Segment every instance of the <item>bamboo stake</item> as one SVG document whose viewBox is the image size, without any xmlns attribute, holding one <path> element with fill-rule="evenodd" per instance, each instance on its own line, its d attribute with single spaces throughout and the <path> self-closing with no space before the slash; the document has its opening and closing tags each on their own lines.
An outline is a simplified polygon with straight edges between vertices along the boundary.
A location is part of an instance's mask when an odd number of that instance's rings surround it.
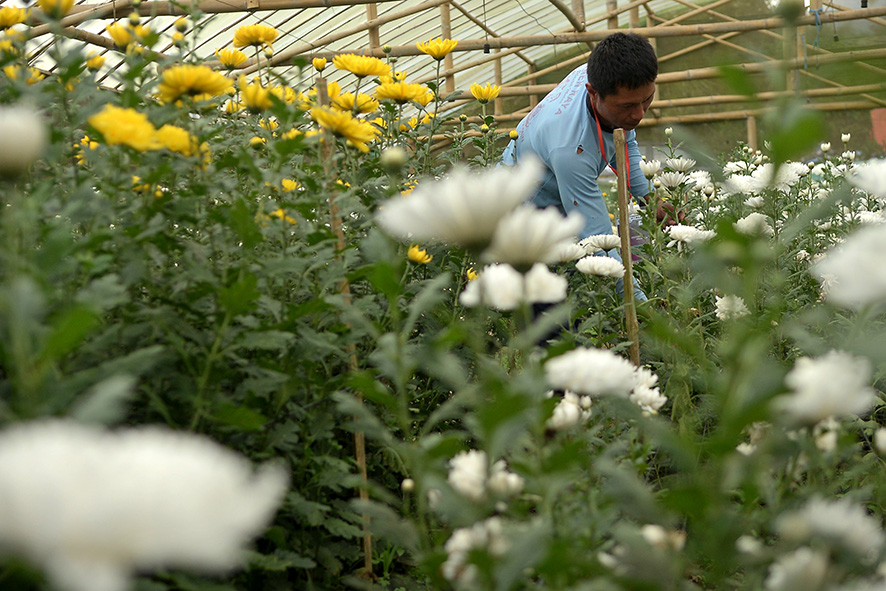
<svg viewBox="0 0 886 591">
<path fill-rule="evenodd" d="M 445 83 L 445 91 L 447 95 L 455 90 L 455 80 L 454 76 L 451 72 L 454 67 L 453 56 L 451 51 L 444 56 L 443 64 L 444 69 L 450 73 L 444 75 Z M 447 39 L 451 39 L 452 34 L 451 29 L 451 24 L 450 7 L 447 1 L 440 5 L 441 29 L 441 37 Z M 437 90 L 438 96 L 440 96 L 438 88 Z"/>
<path fill-rule="evenodd" d="M 746 121 L 747 125 L 748 145 L 751 149 L 756 150 L 758 147 L 758 141 L 757 126 L 756 117 L 752 116 L 748 116 Z"/>
<path fill-rule="evenodd" d="M 360 472 L 362 486 L 358 489 L 360 500 L 365 502 L 369 500 L 368 489 L 368 474 L 366 461 L 365 438 L 364 432 L 359 430 L 354 432 L 355 452 L 356 459 Z M 342 227 L 342 219 L 340 211 L 334 199 L 334 193 L 330 193 L 329 201 L 330 215 L 330 226 L 336 237 L 336 254 L 341 255 L 345 249 L 345 239 Z M 368 578 L 372 578 L 372 536 L 369 530 L 370 524 L 370 517 L 366 514 L 362 514 L 364 529 L 363 546 L 364 556 L 364 575 Z M 323 106 L 328 105 L 329 101 L 326 78 L 318 77 L 316 83 L 318 105 Z M 322 143 L 324 178 L 331 179 L 331 166 L 330 139 Z M 346 306 L 351 305 L 351 293 L 349 281 L 345 275 L 339 287 L 339 291 L 342 295 Z M 355 371 L 359 369 L 355 346 L 351 342 L 348 346 L 348 359 L 350 370 Z M 363 393 L 357 390 L 356 394 L 359 404 L 363 404 Z"/>
<path fill-rule="evenodd" d="M 633 284 L 632 255 L 628 214 L 628 203 L 626 145 L 626 141 L 624 129 L 618 128 L 613 131 L 617 166 L 618 206 L 618 221 L 621 240 L 621 253 L 625 271 L 623 282 L 624 288 L 624 302 L 627 334 L 630 341 L 630 350 L 631 360 L 636 366 L 640 366 L 639 347 L 639 327 L 636 312 Z"/>
<path fill-rule="evenodd" d="M 369 28 L 369 39 L 370 47 L 373 49 L 380 47 L 381 43 L 380 44 L 379 26 L 374 26 Z M 366 5 L 366 17 L 368 22 L 374 22 L 378 17 L 377 8 L 377 4 L 373 2 Z"/>
</svg>

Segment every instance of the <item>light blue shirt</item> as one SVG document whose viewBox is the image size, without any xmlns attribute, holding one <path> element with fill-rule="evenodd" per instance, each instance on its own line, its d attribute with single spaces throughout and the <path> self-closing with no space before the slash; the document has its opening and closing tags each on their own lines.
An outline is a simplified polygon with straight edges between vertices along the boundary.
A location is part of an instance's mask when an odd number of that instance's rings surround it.
<svg viewBox="0 0 886 591">
<path fill-rule="evenodd" d="M 541 183 L 531 202 L 539 208 L 555 206 L 565 215 L 575 210 L 585 217 L 585 225 L 579 235 L 580 239 L 597 234 L 612 234 L 612 225 L 597 179 L 609 165 L 616 166 L 613 133 L 602 131 L 606 159 L 601 155 L 597 127 L 587 103 L 586 66 L 582 65 L 573 71 L 526 116 L 517 127 L 518 139 L 511 141 L 503 154 L 502 164 L 512 165 L 531 153 L 538 157 L 546 167 Z M 636 197 L 645 197 L 649 192 L 649 183 L 640 169 L 641 158 L 635 131 L 626 132 L 630 173 L 628 189 Z"/>
</svg>

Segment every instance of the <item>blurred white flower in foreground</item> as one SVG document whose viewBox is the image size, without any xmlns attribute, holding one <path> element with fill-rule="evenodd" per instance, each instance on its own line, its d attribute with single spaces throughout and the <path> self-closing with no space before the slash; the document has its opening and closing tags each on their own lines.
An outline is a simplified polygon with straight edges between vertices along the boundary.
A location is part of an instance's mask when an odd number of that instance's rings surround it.
<svg viewBox="0 0 886 591">
<path fill-rule="evenodd" d="M 46 146 L 48 135 L 46 123 L 35 108 L 21 104 L 0 106 L 0 176 L 14 176 L 26 171 L 30 166 L 41 154 Z"/>
<path fill-rule="evenodd" d="M 837 305 L 855 309 L 886 300 L 886 228 L 882 224 L 864 227 L 850 235 L 842 244 L 828 251 L 827 256 L 813 264 L 812 272 L 822 283 L 826 277 L 831 281 L 827 291 L 827 299 Z"/>
<path fill-rule="evenodd" d="M 504 311 L 514 310 L 524 303 L 555 303 L 566 299 L 567 280 L 551 271 L 543 264 L 537 263 L 524 275 L 509 265 L 503 264 L 488 265 L 475 280 L 469 282 L 459 299 L 462 305 L 469 307 L 485 305 Z"/>
<path fill-rule="evenodd" d="M 785 383 L 792 391 L 775 400 L 775 405 L 793 421 L 811 425 L 833 416 L 837 417 L 863 414 L 869 409 L 875 400 L 875 394 L 870 385 L 872 378 L 871 364 L 865 359 L 855 357 L 845 352 L 832 350 L 822 357 L 816 358 L 802 357 L 797 360 L 793 369 L 785 376 Z"/>
<path fill-rule="evenodd" d="M 439 181 L 422 183 L 407 196 L 390 199 L 381 206 L 377 219 L 382 228 L 397 238 L 414 242 L 445 242 L 475 248 L 485 247 L 491 239 L 498 223 L 505 215 L 527 200 L 534 192 L 543 171 L 542 165 L 535 159 L 529 159 L 514 167 L 504 166 L 488 169 L 479 174 L 463 169 L 455 170 Z"/>
<path fill-rule="evenodd" d="M 740 296 L 732 295 L 721 296 L 715 296 L 716 302 L 716 317 L 721 320 L 730 320 L 740 318 L 750 313 L 744 301 Z"/>
<path fill-rule="evenodd" d="M 639 405 L 644 411 L 654 413 L 667 401 L 655 385 L 658 379 L 655 374 L 644 368 L 637 368 L 627 360 L 608 350 L 588 348 L 578 348 L 548 360 L 544 367 L 548 385 L 555 389 L 573 392 L 580 395 L 597 396 L 611 395 L 624 397 Z"/>
<path fill-rule="evenodd" d="M 664 229 L 671 239 L 667 245 L 668 247 L 677 246 L 678 251 L 682 251 L 682 244 L 688 245 L 697 242 L 704 242 L 714 237 L 717 234 L 711 230 L 702 230 L 690 225 L 677 224 Z"/>
<path fill-rule="evenodd" d="M 461 452 L 452 458 L 449 463 L 450 469 L 447 480 L 454 490 L 460 494 L 475 501 L 480 501 L 486 498 L 488 491 L 499 496 L 509 496 L 520 493 L 523 488 L 523 478 L 507 470 L 507 466 L 503 460 L 496 461 L 489 470 L 487 454 L 481 450 L 469 450 Z"/>
<path fill-rule="evenodd" d="M 546 421 L 546 428 L 553 430 L 562 430 L 587 421 L 591 416 L 591 399 L 587 396 L 580 397 L 572 391 L 566 391 L 554 410 L 551 417 Z"/>
<path fill-rule="evenodd" d="M 764 583 L 765 588 L 769 591 L 816 591 L 821 588 L 828 566 L 828 559 L 827 554 L 819 550 L 813 550 L 807 547 L 803 547 L 793 552 L 782 556 L 770 566 L 770 572 Z"/>
<path fill-rule="evenodd" d="M 621 237 L 614 234 L 597 234 L 586 237 L 577 243 L 585 249 L 586 254 L 591 255 L 601 250 L 610 250 L 614 248 L 620 248 L 621 244 Z"/>
<path fill-rule="evenodd" d="M 489 246 L 483 253 L 481 257 L 484 262 L 506 263 L 518 268 L 528 267 L 537 262 L 548 263 L 557 263 L 561 243 L 574 241 L 576 233 L 585 225 L 583 215 L 573 211 L 566 218 L 554 208 L 539 209 L 530 205 L 521 206 L 506 214 L 497 224 Z"/>
<path fill-rule="evenodd" d="M 651 545 L 663 550 L 670 550 L 681 551 L 685 547 L 686 537 L 686 532 L 679 530 L 669 530 L 657 524 L 645 524 L 640 529 L 641 536 Z"/>
<path fill-rule="evenodd" d="M 742 234 L 754 236 L 766 235 L 770 236 L 774 235 L 774 231 L 769 222 L 769 218 L 762 213 L 754 212 L 738 220 L 734 224 L 735 229 Z"/>
<path fill-rule="evenodd" d="M 555 262 L 565 262 L 572 261 L 584 256 L 586 253 L 584 248 L 579 243 L 566 241 L 567 242 L 560 242 L 554 250 Z"/>
<path fill-rule="evenodd" d="M 467 562 L 472 550 L 479 549 L 485 549 L 492 557 L 500 557 L 508 551 L 510 544 L 504 534 L 501 519 L 497 517 L 491 517 L 485 521 L 477 523 L 468 528 L 462 528 L 455 530 L 444 546 L 448 558 L 442 565 L 441 570 L 444 577 L 458 587 L 464 589 L 474 589 L 479 587 L 479 574 L 476 566 Z"/>
<path fill-rule="evenodd" d="M 810 538 L 817 538 L 830 545 L 851 551 L 861 558 L 874 558 L 886 542 L 886 537 L 878 520 L 868 515 L 863 507 L 846 498 L 831 500 L 815 498 L 806 503 L 800 510 L 783 515 L 777 521 L 777 529 L 786 540 L 807 542 Z"/>
<path fill-rule="evenodd" d="M 585 274 L 619 278 L 623 277 L 625 272 L 625 268 L 622 262 L 616 259 L 605 256 L 587 256 L 576 262 L 576 267 L 581 273 Z"/>
<path fill-rule="evenodd" d="M 171 568 L 188 568 L 206 572 L 224 572 L 238 565 L 244 546 L 267 526 L 287 489 L 287 476 L 280 467 L 262 466 L 257 472 L 245 458 L 204 437 L 151 427 L 112 432 L 71 422 L 53 421 L 13 425 L 0 434 L 0 545 L 26 557 L 44 569 L 49 580 L 56 588 L 71 591 L 121 591 L 129 588 L 129 579 L 135 571 Z"/>
<path fill-rule="evenodd" d="M 874 196 L 882 199 L 886 199 L 886 159 L 879 159 L 869 161 L 854 167 L 851 173 L 846 176 L 847 180 L 852 184 L 862 190 Z"/>
</svg>

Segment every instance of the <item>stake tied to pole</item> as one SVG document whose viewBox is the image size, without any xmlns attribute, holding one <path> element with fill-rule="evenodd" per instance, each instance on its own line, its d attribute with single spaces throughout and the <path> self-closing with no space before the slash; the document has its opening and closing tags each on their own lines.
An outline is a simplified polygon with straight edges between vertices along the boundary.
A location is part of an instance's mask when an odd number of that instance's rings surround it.
<svg viewBox="0 0 886 591">
<path fill-rule="evenodd" d="M 621 253 L 625 270 L 624 281 L 624 304 L 626 320 L 626 330 L 630 343 L 630 350 L 631 360 L 636 366 L 640 366 L 639 349 L 639 327 L 636 312 L 633 284 L 632 256 L 628 210 L 629 198 L 627 184 L 627 172 L 626 141 L 624 129 L 618 128 L 613 131 L 617 166 L 616 167 L 618 196 L 618 224 L 621 241 Z"/>
</svg>

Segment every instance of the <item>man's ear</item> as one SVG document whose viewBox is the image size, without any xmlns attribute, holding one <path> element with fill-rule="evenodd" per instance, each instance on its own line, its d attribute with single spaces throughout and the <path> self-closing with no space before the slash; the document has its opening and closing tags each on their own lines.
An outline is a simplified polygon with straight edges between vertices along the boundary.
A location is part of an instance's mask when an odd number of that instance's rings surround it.
<svg viewBox="0 0 886 591">
<path fill-rule="evenodd" d="M 598 95 L 596 91 L 590 83 L 591 82 L 586 82 L 585 86 L 588 92 L 591 99 L 595 99 Z"/>
</svg>

